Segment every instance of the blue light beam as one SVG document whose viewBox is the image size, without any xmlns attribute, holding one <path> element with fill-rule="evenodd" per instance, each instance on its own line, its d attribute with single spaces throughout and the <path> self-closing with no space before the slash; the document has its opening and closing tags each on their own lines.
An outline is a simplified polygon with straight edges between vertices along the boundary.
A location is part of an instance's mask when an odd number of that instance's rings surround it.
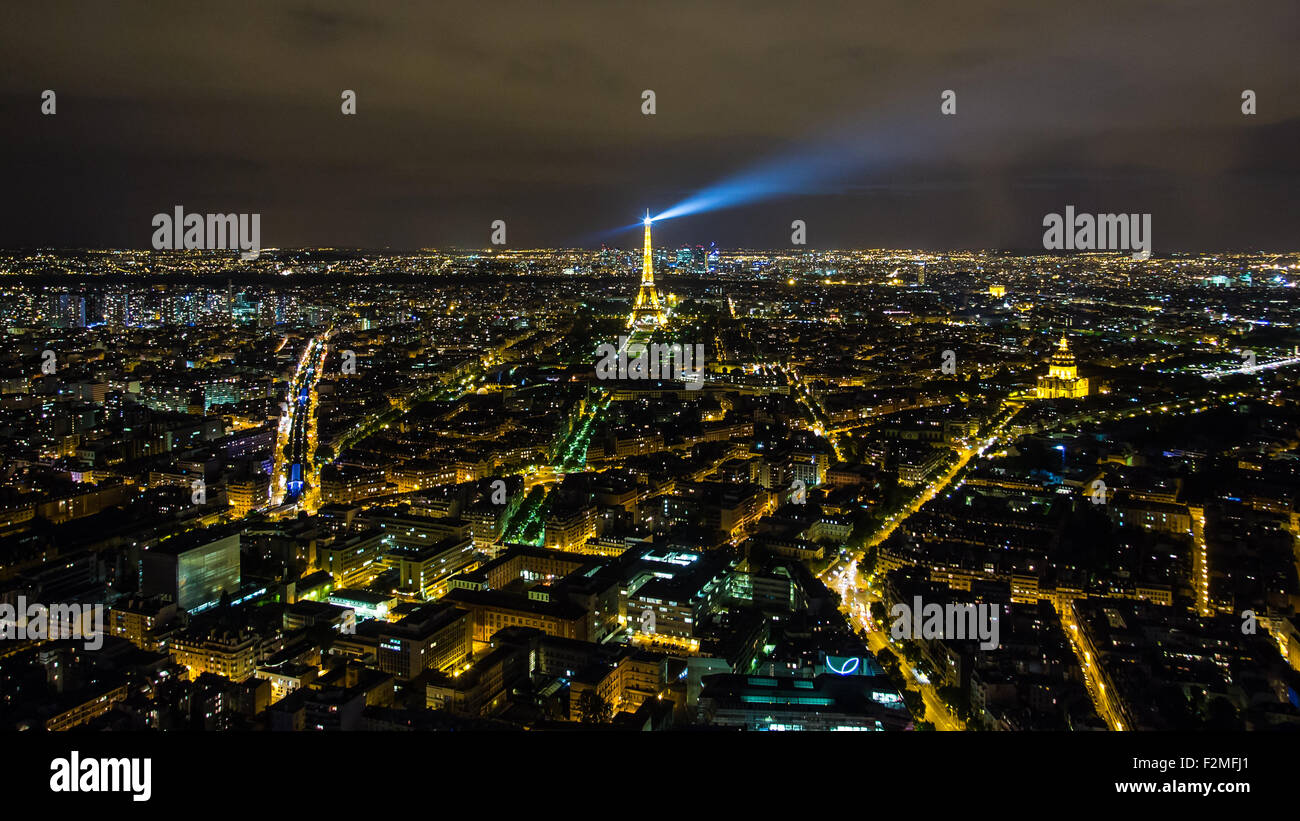
<svg viewBox="0 0 1300 821">
<path fill-rule="evenodd" d="M 810 156 L 788 157 L 736 175 L 702 190 L 653 217 L 655 222 L 703 212 L 749 204 L 780 196 L 833 193 L 845 190 L 843 173 L 847 163 L 843 155 L 829 151 Z"/>
<path fill-rule="evenodd" d="M 869 120 L 860 116 L 845 122 L 801 148 L 740 172 L 695 193 L 652 218 L 657 221 L 726 208 L 751 204 L 778 197 L 840 194 L 881 185 L 866 185 L 862 175 L 887 170 L 896 170 L 907 161 L 958 138 L 958 133 L 934 128 L 933 123 L 903 101 L 875 107 Z"/>
</svg>

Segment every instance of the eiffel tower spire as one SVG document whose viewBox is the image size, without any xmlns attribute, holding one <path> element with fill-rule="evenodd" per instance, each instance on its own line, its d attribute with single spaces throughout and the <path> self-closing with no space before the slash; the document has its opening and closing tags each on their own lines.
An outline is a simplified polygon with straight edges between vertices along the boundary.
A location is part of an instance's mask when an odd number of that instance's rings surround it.
<svg viewBox="0 0 1300 821">
<path fill-rule="evenodd" d="M 642 278 L 628 327 L 664 325 L 666 318 L 653 277 L 653 266 L 651 236 L 651 227 L 652 221 L 648 209 L 644 221 L 644 236 Z"/>
</svg>

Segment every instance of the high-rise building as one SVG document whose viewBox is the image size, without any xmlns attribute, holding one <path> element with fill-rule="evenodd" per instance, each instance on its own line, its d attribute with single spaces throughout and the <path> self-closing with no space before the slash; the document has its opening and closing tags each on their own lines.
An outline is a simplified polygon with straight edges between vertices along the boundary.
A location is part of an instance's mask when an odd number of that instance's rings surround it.
<svg viewBox="0 0 1300 821">
<path fill-rule="evenodd" d="M 61 293 L 53 298 L 52 325 L 59 328 L 85 328 L 87 324 L 87 306 L 85 296 L 75 293 Z"/>
</svg>

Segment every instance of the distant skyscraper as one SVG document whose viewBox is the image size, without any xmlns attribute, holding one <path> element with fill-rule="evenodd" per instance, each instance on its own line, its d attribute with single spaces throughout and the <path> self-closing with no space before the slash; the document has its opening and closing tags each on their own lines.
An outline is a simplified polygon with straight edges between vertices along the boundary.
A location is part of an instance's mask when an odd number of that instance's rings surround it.
<svg viewBox="0 0 1300 821">
<path fill-rule="evenodd" d="M 55 298 L 54 321 L 55 327 L 68 328 L 85 328 L 87 324 L 87 308 L 84 296 L 73 293 L 62 293 Z"/>
<path fill-rule="evenodd" d="M 105 312 L 106 307 L 104 294 L 97 292 L 92 292 L 85 295 L 85 320 L 87 326 L 101 324 L 106 321 Z"/>
<path fill-rule="evenodd" d="M 128 291 L 106 293 L 104 300 L 104 319 L 111 327 L 120 328 L 128 326 L 129 300 Z"/>
</svg>

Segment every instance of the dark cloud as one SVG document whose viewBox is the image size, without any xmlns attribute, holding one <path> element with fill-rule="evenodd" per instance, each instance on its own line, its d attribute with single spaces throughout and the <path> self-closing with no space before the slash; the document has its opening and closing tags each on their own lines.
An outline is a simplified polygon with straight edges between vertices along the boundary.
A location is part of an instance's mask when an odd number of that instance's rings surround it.
<svg viewBox="0 0 1300 821">
<path fill-rule="evenodd" d="M 566 244 L 630 221 L 646 207 L 659 211 L 720 180 L 785 162 L 801 167 L 826 159 L 835 173 L 792 193 L 664 223 L 663 240 L 762 246 L 785 245 L 791 219 L 806 219 L 814 246 L 1025 247 L 1038 241 L 1042 215 L 1071 203 L 1090 211 L 1151 211 L 1157 248 L 1295 247 L 1300 103 L 1294 56 L 1300 11 L 1293 0 L 1251 3 L 1111 1 L 1062 4 L 1024 0 L 980 4 L 735 2 L 616 3 L 599 1 L 441 4 L 315 2 L 202 5 L 42 3 L 4 9 L 0 37 L 8 68 L 0 77 L 6 192 L 0 220 L 0 245 L 148 246 L 151 215 L 180 203 L 193 210 L 260 211 L 265 245 L 483 246 L 493 219 L 507 219 L 512 245 Z M 58 91 L 59 114 L 42 118 L 38 98 L 45 87 Z M 1259 94 L 1259 115 L 1241 116 L 1239 95 L 1247 87 Z M 958 91 L 958 116 L 939 116 L 939 92 Z M 640 94 L 649 87 L 659 96 L 656 117 L 640 115 Z M 358 116 L 340 115 L 340 91 L 358 92 Z"/>
</svg>

